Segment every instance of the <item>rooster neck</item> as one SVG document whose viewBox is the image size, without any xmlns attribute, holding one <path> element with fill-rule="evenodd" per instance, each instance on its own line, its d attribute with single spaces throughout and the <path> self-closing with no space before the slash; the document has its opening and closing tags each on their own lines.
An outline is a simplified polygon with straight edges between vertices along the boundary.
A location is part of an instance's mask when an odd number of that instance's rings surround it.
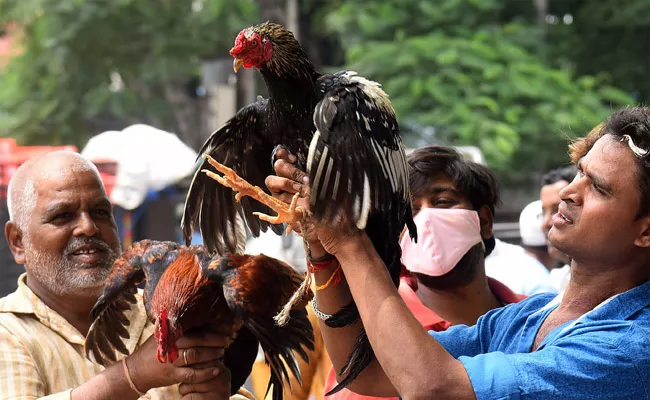
<svg viewBox="0 0 650 400">
<path fill-rule="evenodd" d="M 183 311 L 179 317 L 179 323 L 185 330 L 189 330 L 195 327 L 205 325 L 211 323 L 214 317 L 220 309 L 227 309 L 223 303 L 223 295 L 218 286 L 213 284 L 202 286 L 198 292 L 184 303 Z"/>
<path fill-rule="evenodd" d="M 184 314 L 190 309 L 195 307 L 195 302 L 204 295 L 203 294 L 210 282 L 205 276 L 200 265 L 198 258 L 188 251 L 183 251 L 168 267 L 164 272 L 156 285 L 155 290 L 151 299 L 151 310 L 156 313 L 163 309 L 169 313 L 169 317 L 180 323 L 184 318 Z"/>
<path fill-rule="evenodd" d="M 269 94 L 269 98 L 266 110 L 267 120 L 267 132 L 273 132 L 273 145 L 282 144 L 298 157 L 298 166 L 304 169 L 310 141 L 314 133 L 313 115 L 317 102 L 315 80 L 297 76 L 290 79 L 280 77 L 275 74 L 262 70 Z"/>
<path fill-rule="evenodd" d="M 307 110 L 311 115 L 316 104 L 316 80 L 321 75 L 311 68 L 304 70 L 296 70 L 289 73 L 277 73 L 268 68 L 262 68 L 260 71 L 268 89 L 270 106 L 279 108 L 284 112 L 299 114 L 304 114 Z"/>
<path fill-rule="evenodd" d="M 223 302 L 223 292 L 220 290 L 221 286 L 217 283 L 205 280 L 192 289 L 184 288 L 180 290 L 166 290 L 160 293 L 167 299 L 163 300 L 165 309 L 170 308 L 169 314 L 174 318 L 176 326 L 181 327 L 184 332 L 195 327 L 204 325 L 211 322 L 217 309 L 224 308 Z"/>
</svg>

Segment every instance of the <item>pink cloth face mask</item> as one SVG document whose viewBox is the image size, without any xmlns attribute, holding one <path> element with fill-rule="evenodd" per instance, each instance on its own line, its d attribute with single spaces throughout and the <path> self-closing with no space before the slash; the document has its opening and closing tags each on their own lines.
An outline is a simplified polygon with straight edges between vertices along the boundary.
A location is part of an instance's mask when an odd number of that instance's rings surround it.
<svg viewBox="0 0 650 400">
<path fill-rule="evenodd" d="M 414 218 L 418 233 L 418 243 L 413 243 L 408 235 L 404 234 L 400 244 L 402 251 L 402 262 L 409 271 L 432 276 L 441 276 L 451 271 L 467 252 L 475 245 L 482 242 L 478 213 L 473 210 L 457 209 L 423 208 Z"/>
</svg>

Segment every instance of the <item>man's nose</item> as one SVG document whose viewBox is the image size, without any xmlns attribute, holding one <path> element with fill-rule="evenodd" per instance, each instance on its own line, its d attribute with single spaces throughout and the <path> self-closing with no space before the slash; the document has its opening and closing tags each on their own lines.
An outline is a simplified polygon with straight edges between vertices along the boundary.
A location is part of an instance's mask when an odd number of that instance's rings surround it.
<svg viewBox="0 0 650 400">
<path fill-rule="evenodd" d="M 564 188 L 560 190 L 559 194 L 562 201 L 568 203 L 572 203 L 576 205 L 581 205 L 582 201 L 582 197 L 581 193 L 584 188 L 584 179 L 582 179 L 577 175 L 572 182 Z"/>
<path fill-rule="evenodd" d="M 99 230 L 93 219 L 91 218 L 89 214 L 84 212 L 81 215 L 78 223 L 74 233 L 77 236 L 81 236 L 83 235 L 91 237 L 97 234 Z"/>
</svg>

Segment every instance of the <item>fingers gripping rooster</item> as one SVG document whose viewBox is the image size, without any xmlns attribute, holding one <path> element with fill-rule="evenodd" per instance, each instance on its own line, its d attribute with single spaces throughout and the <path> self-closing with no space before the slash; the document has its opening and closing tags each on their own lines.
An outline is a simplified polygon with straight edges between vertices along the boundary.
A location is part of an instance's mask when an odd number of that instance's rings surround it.
<svg viewBox="0 0 650 400">
<path fill-rule="evenodd" d="M 183 246 L 176 243 L 145 240 L 135 243 L 116 260 L 108 277 L 103 295 L 98 299 L 92 311 L 93 322 L 85 343 L 86 355 L 100 364 L 116 361 L 118 353 L 129 354 L 123 340 L 130 337 L 125 327 L 130 323 L 123 313 L 136 304 L 137 286 L 144 282 L 144 302 L 147 314 L 154 326 L 154 334 L 158 344 L 157 358 L 161 362 L 172 362 L 178 358 L 177 340 L 186 332 L 211 325 L 230 326 L 237 332 L 233 343 L 226 349 L 224 361 L 232 373 L 231 389 L 234 394 L 243 385 L 251 370 L 260 344 L 271 369 L 269 387 L 272 391 L 274 400 L 281 399 L 283 381 L 289 381 L 289 370 L 300 382 L 300 374 L 295 354 L 308 361 L 306 349 L 313 350 L 313 330 L 307 316 L 306 308 L 307 298 L 292 310 L 289 323 L 281 327 L 276 325 L 273 318 L 301 284 L 304 279 L 285 263 L 263 255 L 246 255 L 210 256 L 203 246 Z"/>
</svg>

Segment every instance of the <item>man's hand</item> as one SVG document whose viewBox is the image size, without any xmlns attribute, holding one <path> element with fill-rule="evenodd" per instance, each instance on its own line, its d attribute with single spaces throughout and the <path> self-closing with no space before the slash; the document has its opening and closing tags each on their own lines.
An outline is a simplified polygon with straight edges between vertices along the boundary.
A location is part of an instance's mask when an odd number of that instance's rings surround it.
<svg viewBox="0 0 650 400">
<path fill-rule="evenodd" d="M 265 183 L 273 196 L 289 204 L 296 193 L 300 193 L 300 198 L 297 205 L 308 211 L 309 209 L 309 198 L 310 194 L 309 179 L 307 175 L 292 164 L 296 161 L 295 156 L 289 154 L 286 149 L 279 149 L 275 155 L 277 160 L 274 164 L 274 170 L 278 176 L 271 175 L 266 178 Z M 313 227 L 313 221 L 307 219 L 297 224 L 293 224 L 291 228 L 302 236 L 312 245 L 319 245 L 318 239 Z"/>
<path fill-rule="evenodd" d="M 287 151 L 283 149 L 276 153 L 277 160 L 274 165 L 274 169 L 277 176 L 267 176 L 265 183 L 273 196 L 289 204 L 295 193 L 300 193 L 301 198 L 297 204 L 308 211 L 310 191 L 308 175 L 294 166 L 295 156 L 289 155 Z M 335 254 L 346 244 L 359 237 L 361 230 L 348 231 L 346 220 L 336 221 L 332 226 L 325 223 L 320 223 L 311 217 L 310 219 L 301 223 L 301 227 L 292 226 L 293 229 L 300 233 L 309 242 L 313 257 L 320 257 L 326 253 Z"/>
<path fill-rule="evenodd" d="M 176 343 L 179 350 L 179 357 L 172 363 L 161 363 L 156 360 L 157 343 L 152 335 L 135 353 L 127 358 L 127 363 L 131 378 L 138 389 L 145 392 L 152 388 L 168 386 L 178 384 L 200 385 L 197 390 L 202 390 L 206 387 L 214 388 L 217 383 L 205 384 L 213 381 L 220 382 L 227 376 L 227 390 L 229 394 L 230 374 L 221 362 L 224 355 L 224 347 L 231 342 L 231 334 L 217 333 L 213 331 L 203 331 L 184 335 Z"/>
<path fill-rule="evenodd" d="M 229 399 L 231 390 L 231 373 L 221 361 L 217 360 L 209 364 L 211 369 L 220 371 L 217 375 L 203 382 L 193 382 L 181 383 L 179 387 L 179 391 L 183 396 L 183 400 L 200 400 L 204 399 L 225 400 Z"/>
</svg>

